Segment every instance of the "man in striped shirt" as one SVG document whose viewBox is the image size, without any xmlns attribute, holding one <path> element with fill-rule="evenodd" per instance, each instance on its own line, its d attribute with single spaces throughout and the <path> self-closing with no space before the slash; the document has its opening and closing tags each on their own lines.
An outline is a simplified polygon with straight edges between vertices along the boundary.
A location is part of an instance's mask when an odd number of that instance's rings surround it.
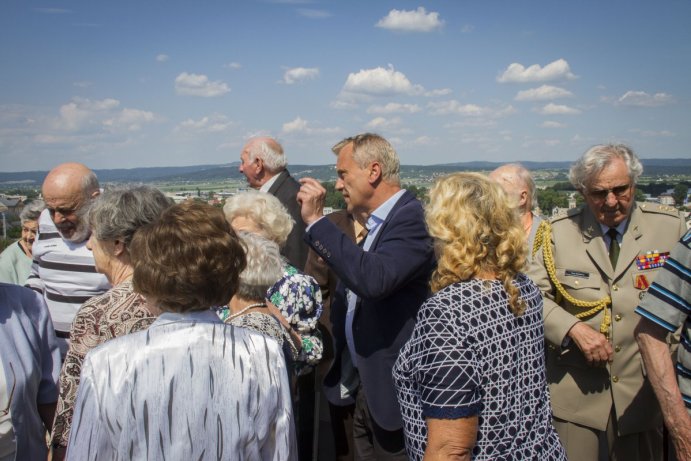
<svg viewBox="0 0 691 461">
<path fill-rule="evenodd" d="M 90 202 L 100 193 L 99 184 L 95 174 L 83 164 L 75 163 L 64 163 L 51 170 L 45 178 L 42 188 L 42 192 L 46 207 L 39 218 L 39 226 L 38 235 L 33 246 L 33 263 L 31 273 L 25 285 L 42 294 L 48 306 L 56 332 L 63 358 L 67 349 L 67 342 L 72 321 L 81 304 L 92 297 L 103 293 L 111 288 L 105 276 L 96 272 L 93 254 L 85 246 L 91 231 L 85 217 Z"/>
<path fill-rule="evenodd" d="M 678 460 L 691 460 L 691 270 L 691 230 L 685 235 L 672 251 L 643 300 L 636 310 L 642 317 L 635 333 L 647 372 L 647 376 L 659 401 L 665 423 L 674 445 Z M 681 340 L 678 350 L 675 380 L 675 368 L 665 339 L 668 333 L 676 331 L 683 324 Z"/>
</svg>

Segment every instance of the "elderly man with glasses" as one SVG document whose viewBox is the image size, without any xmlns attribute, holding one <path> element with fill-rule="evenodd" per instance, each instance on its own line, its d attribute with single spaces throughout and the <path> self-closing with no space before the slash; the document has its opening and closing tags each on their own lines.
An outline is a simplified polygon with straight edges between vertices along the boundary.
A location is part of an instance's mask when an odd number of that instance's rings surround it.
<svg viewBox="0 0 691 461">
<path fill-rule="evenodd" d="M 547 371 L 556 428 L 566 448 L 568 460 L 597 460 L 599 456 L 612 460 L 660 460 L 662 456 L 661 417 L 653 390 L 646 380 L 637 343 L 633 334 L 639 319 L 634 310 L 674 245 L 687 228 L 676 209 L 656 204 L 634 202 L 635 188 L 643 169 L 639 159 L 629 147 L 622 145 L 597 145 L 588 150 L 570 169 L 570 181 L 585 199 L 585 204 L 543 227 L 536 239 L 541 248 L 530 265 L 529 274 L 541 289 L 545 298 L 544 307 L 545 336 L 547 341 Z"/>
</svg>

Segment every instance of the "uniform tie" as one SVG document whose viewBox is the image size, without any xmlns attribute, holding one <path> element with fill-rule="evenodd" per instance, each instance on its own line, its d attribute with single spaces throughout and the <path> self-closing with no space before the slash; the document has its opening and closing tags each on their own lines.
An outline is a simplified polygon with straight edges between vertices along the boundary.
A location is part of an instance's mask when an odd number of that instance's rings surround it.
<svg viewBox="0 0 691 461">
<path fill-rule="evenodd" d="M 620 246 L 617 240 L 618 232 L 615 228 L 611 228 L 607 231 L 607 235 L 610 237 L 609 252 L 609 256 L 611 264 L 613 269 L 617 267 L 616 266 L 620 252 Z"/>
</svg>

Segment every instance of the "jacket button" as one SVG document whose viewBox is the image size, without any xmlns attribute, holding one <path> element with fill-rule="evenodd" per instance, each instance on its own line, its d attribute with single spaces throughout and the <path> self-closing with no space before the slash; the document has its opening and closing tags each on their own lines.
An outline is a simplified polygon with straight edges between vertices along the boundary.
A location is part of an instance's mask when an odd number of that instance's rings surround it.
<svg viewBox="0 0 691 461">
<path fill-rule="evenodd" d="M 614 375 L 613 377 L 612 375 L 612 381 L 615 383 L 617 383 L 619 380 L 618 376 Z"/>
<path fill-rule="evenodd" d="M 619 289 L 617 285 L 613 285 L 612 290 L 614 291 L 618 291 L 618 289 Z"/>
<path fill-rule="evenodd" d="M 614 318 L 617 322 L 621 320 L 622 319 L 622 315 L 620 314 L 616 314 Z"/>
<path fill-rule="evenodd" d="M 618 346 L 615 346 L 615 352 L 620 352 L 622 348 L 620 345 L 616 345 Z"/>
</svg>

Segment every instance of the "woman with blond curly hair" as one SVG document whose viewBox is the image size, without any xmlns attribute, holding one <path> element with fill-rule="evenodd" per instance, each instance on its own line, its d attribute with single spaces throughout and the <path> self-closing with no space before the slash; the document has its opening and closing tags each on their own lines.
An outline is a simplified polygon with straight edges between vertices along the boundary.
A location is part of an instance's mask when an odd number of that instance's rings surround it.
<svg viewBox="0 0 691 461">
<path fill-rule="evenodd" d="M 432 277 L 431 286 L 434 295 L 421 306 L 412 338 L 402 348 L 393 372 L 403 418 L 407 452 L 411 460 L 474 459 L 566 460 L 565 453 L 551 422 L 551 410 L 545 372 L 541 293 L 532 281 L 520 272 L 526 257 L 523 232 L 520 222 L 499 185 L 482 175 L 474 173 L 455 173 L 439 179 L 430 191 L 430 202 L 426 209 L 426 219 L 438 255 L 438 266 Z"/>
</svg>

